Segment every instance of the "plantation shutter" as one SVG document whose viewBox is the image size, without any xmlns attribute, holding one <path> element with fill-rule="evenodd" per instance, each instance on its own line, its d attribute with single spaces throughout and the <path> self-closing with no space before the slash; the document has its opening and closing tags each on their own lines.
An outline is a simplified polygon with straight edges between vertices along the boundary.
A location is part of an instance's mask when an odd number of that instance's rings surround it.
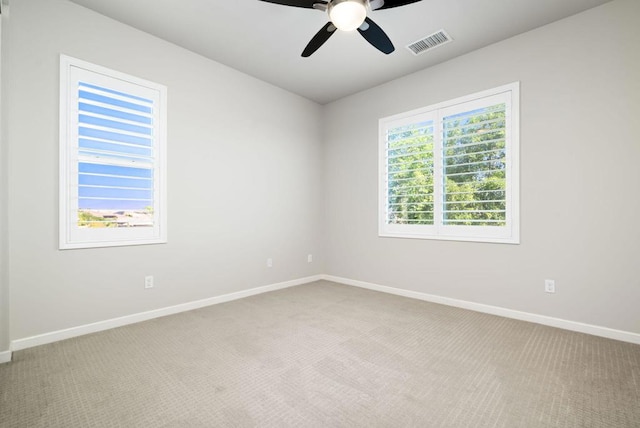
<svg viewBox="0 0 640 428">
<path fill-rule="evenodd" d="M 386 136 L 386 159 L 387 219 L 388 224 L 411 224 L 432 225 L 434 221 L 434 132 L 435 121 L 431 118 L 414 123 L 402 124 L 388 129 Z"/>
<path fill-rule="evenodd" d="M 152 211 L 154 203 L 154 168 L 153 101 L 144 98 L 79 81 L 78 90 L 78 158 L 79 210 Z M 153 226 L 153 216 L 137 221 L 121 222 L 122 226 Z M 80 226 L 84 223 L 79 218 Z"/>
<path fill-rule="evenodd" d="M 166 242 L 166 183 L 165 178 L 166 88 L 161 85 L 68 57 L 61 56 L 61 106 L 60 249 L 72 248 L 159 243 Z"/>
<path fill-rule="evenodd" d="M 379 123 L 379 232 L 379 236 L 513 243 L 519 243 L 519 205 L 518 182 L 519 155 L 518 122 L 519 84 L 513 83 L 439 104 L 381 119 Z"/>
<path fill-rule="evenodd" d="M 504 226 L 506 222 L 506 106 L 504 102 L 486 104 L 487 99 L 475 106 L 465 105 L 462 111 L 459 106 L 446 110 L 442 116 L 442 199 L 442 225 L 492 226 Z"/>
</svg>

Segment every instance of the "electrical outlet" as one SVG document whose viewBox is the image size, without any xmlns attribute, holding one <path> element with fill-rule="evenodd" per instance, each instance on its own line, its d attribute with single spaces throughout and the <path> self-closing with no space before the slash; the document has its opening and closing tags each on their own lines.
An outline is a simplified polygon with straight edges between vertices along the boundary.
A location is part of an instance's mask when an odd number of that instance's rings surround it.
<svg viewBox="0 0 640 428">
<path fill-rule="evenodd" d="M 268 258 L 266 262 L 266 264 L 268 268 L 272 268 L 273 266 L 273 260 L 272 258 Z"/>
<path fill-rule="evenodd" d="M 144 285 L 145 289 L 153 288 L 154 286 L 154 280 L 153 276 L 145 276 L 144 281 Z"/>
<path fill-rule="evenodd" d="M 308 254 L 308 255 L 307 259 L 308 263 L 312 263 L 313 261 L 313 256 L 312 254 Z"/>
<path fill-rule="evenodd" d="M 553 280 L 545 280 L 545 292 L 550 293 L 555 293 L 555 281 Z"/>
</svg>

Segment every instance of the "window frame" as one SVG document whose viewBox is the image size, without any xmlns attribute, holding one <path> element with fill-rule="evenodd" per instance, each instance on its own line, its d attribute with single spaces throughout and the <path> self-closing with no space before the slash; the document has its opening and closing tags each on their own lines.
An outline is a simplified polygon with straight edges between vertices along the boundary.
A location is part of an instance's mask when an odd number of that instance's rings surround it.
<svg viewBox="0 0 640 428">
<path fill-rule="evenodd" d="M 379 170 L 378 195 L 379 199 L 378 218 L 378 236 L 385 237 L 482 242 L 514 244 L 520 244 L 519 188 L 519 81 L 505 85 L 402 113 L 379 119 Z M 506 178 L 505 193 L 506 213 L 505 226 L 486 226 L 444 225 L 441 213 L 444 202 L 442 198 L 443 175 L 442 168 L 442 120 L 446 113 L 472 111 L 476 108 L 489 105 L 496 100 L 505 100 L 505 170 Z M 404 125 L 424 122 L 429 119 L 434 119 L 434 164 L 433 168 L 434 186 L 434 225 L 402 224 L 392 224 L 388 223 L 387 131 Z"/>
<path fill-rule="evenodd" d="M 158 244 L 167 243 L 166 158 L 167 113 L 167 90 L 166 86 L 65 55 L 60 55 L 60 97 L 59 178 L 59 250 L 71 249 Z M 79 143 L 79 102 L 78 89 L 81 78 L 86 83 L 97 85 L 113 90 L 119 90 L 131 96 L 140 96 L 141 93 L 153 101 L 152 141 L 153 225 L 149 227 L 128 227 L 78 228 L 79 195 L 78 169 L 81 161 Z"/>
</svg>

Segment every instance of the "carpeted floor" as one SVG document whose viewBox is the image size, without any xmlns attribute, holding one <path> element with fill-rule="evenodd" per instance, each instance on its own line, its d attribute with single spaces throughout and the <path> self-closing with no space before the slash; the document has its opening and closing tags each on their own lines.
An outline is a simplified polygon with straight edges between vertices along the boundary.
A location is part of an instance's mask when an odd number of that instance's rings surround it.
<svg viewBox="0 0 640 428">
<path fill-rule="evenodd" d="M 0 365 L 0 427 L 495 427 L 640 427 L 640 346 L 322 281 L 17 352 L 12 363 Z"/>
</svg>

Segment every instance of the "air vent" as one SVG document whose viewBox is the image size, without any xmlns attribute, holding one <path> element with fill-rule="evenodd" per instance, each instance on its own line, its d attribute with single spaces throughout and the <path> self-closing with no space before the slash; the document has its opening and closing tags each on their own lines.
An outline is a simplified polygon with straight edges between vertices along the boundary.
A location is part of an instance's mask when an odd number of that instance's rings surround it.
<svg viewBox="0 0 640 428">
<path fill-rule="evenodd" d="M 430 50 L 443 45 L 453 40 L 444 30 L 440 30 L 413 43 L 407 46 L 408 49 L 413 52 L 414 56 L 423 53 L 428 50 Z"/>
</svg>

